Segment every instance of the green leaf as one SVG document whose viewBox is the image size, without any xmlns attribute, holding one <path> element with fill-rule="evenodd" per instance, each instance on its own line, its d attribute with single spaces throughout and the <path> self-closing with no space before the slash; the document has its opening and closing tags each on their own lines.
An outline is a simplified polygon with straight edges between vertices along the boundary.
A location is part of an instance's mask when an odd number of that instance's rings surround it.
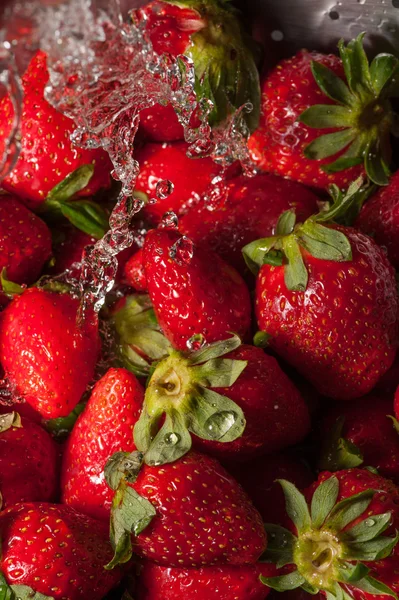
<svg viewBox="0 0 399 600">
<path fill-rule="evenodd" d="M 97 239 L 101 239 L 109 229 L 108 215 L 103 208 L 94 202 L 89 200 L 74 200 L 73 202 L 63 203 L 59 206 L 63 216 L 67 218 L 75 227 L 87 234 Z"/>
<path fill-rule="evenodd" d="M 327 522 L 329 528 L 339 531 L 343 530 L 347 525 L 362 515 L 367 509 L 376 491 L 369 489 L 347 498 L 339 502 L 334 508 L 329 517 Z"/>
<path fill-rule="evenodd" d="M 304 263 L 301 251 L 298 242 L 294 236 L 290 236 L 282 239 L 283 247 L 286 259 L 286 263 L 284 266 L 284 275 L 286 288 L 292 291 L 305 291 L 308 283 L 308 273 Z"/>
<path fill-rule="evenodd" d="M 22 428 L 22 424 L 20 416 L 16 410 L 6 414 L 0 415 L 0 434 L 8 430 L 13 427 L 14 428 Z"/>
<path fill-rule="evenodd" d="M 318 466 L 320 470 L 336 471 L 360 466 L 363 462 L 363 456 L 357 446 L 342 436 L 342 432 L 345 418 L 341 417 L 336 420 L 325 440 L 322 451 L 320 455 Z"/>
<path fill-rule="evenodd" d="M 44 421 L 44 427 L 52 434 L 58 438 L 65 438 L 72 430 L 79 416 L 83 411 L 86 405 L 86 402 L 79 402 L 75 407 L 68 416 L 51 419 Z"/>
<path fill-rule="evenodd" d="M 372 516 L 355 525 L 344 533 L 344 538 L 352 541 L 356 541 L 357 543 L 366 542 L 378 536 L 389 527 L 392 519 L 392 514 L 388 512 L 381 514 Z"/>
<path fill-rule="evenodd" d="M 352 167 L 364 163 L 365 150 L 367 147 L 367 136 L 359 132 L 354 140 L 345 151 L 335 160 L 331 163 L 321 166 L 321 168 L 324 172 L 332 174 Z"/>
<path fill-rule="evenodd" d="M 191 411 L 189 418 L 189 428 L 194 434 L 203 439 L 221 442 L 225 443 L 233 441 L 241 436 L 245 429 L 246 423 L 243 411 L 237 404 L 227 397 L 207 388 L 202 388 L 198 393 L 195 399 L 195 403 Z"/>
<path fill-rule="evenodd" d="M 272 337 L 271 335 L 266 332 L 262 331 L 257 331 L 259 332 L 256 332 L 253 338 L 253 345 L 257 347 L 264 348 L 266 348 L 269 344 Z"/>
<path fill-rule="evenodd" d="M 336 105 L 313 105 L 306 110 L 300 115 L 299 120 L 309 127 L 318 129 L 327 128 L 337 128 L 350 127 L 354 126 L 356 122 L 355 117 L 351 109 L 346 106 Z"/>
<path fill-rule="evenodd" d="M 280 479 L 278 481 L 282 487 L 284 493 L 286 505 L 286 512 L 296 527 L 298 534 L 307 531 L 311 526 L 311 519 L 308 506 L 304 496 L 291 482 Z"/>
<path fill-rule="evenodd" d="M 399 435 L 399 423 L 397 419 L 393 416 L 389 415 L 387 415 L 387 419 L 388 417 L 392 422 L 395 430 Z"/>
<path fill-rule="evenodd" d="M 27 586 L 21 585 L 12 585 L 11 588 L 15 595 L 12 599 L 19 600 L 54 600 L 54 596 L 48 596 L 35 591 L 31 588 Z M 0 596 L 1 600 L 2 600 L 1 594 Z"/>
<path fill-rule="evenodd" d="M 231 359 L 215 358 L 217 359 L 212 359 L 201 365 L 190 367 L 190 373 L 193 377 L 193 380 L 205 387 L 219 388 L 222 387 L 229 387 L 234 384 L 246 367 L 249 361 Z"/>
<path fill-rule="evenodd" d="M 357 582 L 356 583 L 356 588 L 364 591 L 369 594 L 376 595 L 388 595 L 393 597 L 397 600 L 397 596 L 393 590 L 383 583 L 369 576 Z"/>
<path fill-rule="evenodd" d="M 350 242 L 344 233 L 336 229 L 320 225 L 309 218 L 297 232 L 297 237 L 300 244 L 314 257 L 323 260 L 329 260 L 339 262 L 352 260 L 352 252 Z"/>
<path fill-rule="evenodd" d="M 176 461 L 187 453 L 191 448 L 192 443 L 190 434 L 185 423 L 185 417 L 173 408 L 166 415 L 165 421 L 162 427 L 152 441 L 149 448 L 144 457 L 146 464 L 157 466 Z"/>
<path fill-rule="evenodd" d="M 53 203 L 60 204 L 68 201 L 87 186 L 91 179 L 94 172 L 94 165 L 89 164 L 87 165 L 83 165 L 74 171 L 52 189 L 47 196 L 46 201 L 42 206 L 42 210 L 45 212 L 48 207 Z"/>
<path fill-rule="evenodd" d="M 11 281 L 7 277 L 7 271 L 5 267 L 1 271 L 0 278 L 0 282 L 3 293 L 12 298 L 15 295 L 19 295 L 23 293 L 24 289 L 22 286 Z"/>
<path fill-rule="evenodd" d="M 379 95 L 386 86 L 391 82 L 393 77 L 397 74 L 399 63 L 398 59 L 393 55 L 383 53 L 385 54 L 380 54 L 375 57 L 370 66 L 371 82 L 376 94 Z"/>
<path fill-rule="evenodd" d="M 134 439 L 135 445 L 139 451 L 145 454 L 150 447 L 153 438 L 156 434 L 157 427 L 160 419 L 163 413 L 162 411 L 155 415 L 149 415 L 146 409 L 146 404 L 144 403 L 143 409 L 139 418 L 134 427 Z"/>
<path fill-rule="evenodd" d="M 305 581 L 304 577 L 297 570 L 285 575 L 274 577 L 268 577 L 260 576 L 260 579 L 263 584 L 279 592 L 289 591 L 297 588 L 301 586 Z"/>
<path fill-rule="evenodd" d="M 265 528 L 268 538 L 268 544 L 266 549 L 260 560 L 266 562 L 270 562 L 275 563 L 278 569 L 288 564 L 294 563 L 293 553 L 297 538 L 288 530 L 278 525 L 270 524 L 265 524 Z"/>
<path fill-rule="evenodd" d="M 347 77 L 350 89 L 355 94 L 364 102 L 374 99 L 374 91 L 372 85 L 369 66 L 369 62 L 366 54 L 364 50 L 363 40 L 365 36 L 365 33 L 361 33 L 356 39 L 350 41 L 344 51 L 347 56 L 347 61 L 344 62 L 347 64 Z"/>
<path fill-rule="evenodd" d="M 238 348 L 241 344 L 241 338 L 235 334 L 232 334 L 232 337 L 228 339 L 208 344 L 204 347 L 192 353 L 189 357 L 190 365 L 198 365 L 207 361 L 218 358 L 227 354 Z"/>
<path fill-rule="evenodd" d="M 356 103 L 356 100 L 351 93 L 348 87 L 341 78 L 336 75 L 333 71 L 321 63 L 313 61 L 311 65 L 313 75 L 318 85 L 326 96 L 340 104 L 351 107 Z"/>
<path fill-rule="evenodd" d="M 276 228 L 276 235 L 279 236 L 289 235 L 293 231 L 296 221 L 296 215 L 294 210 L 287 210 L 279 217 Z"/>
<path fill-rule="evenodd" d="M 350 542 L 345 545 L 345 555 L 349 560 L 372 561 L 380 560 L 390 555 L 398 540 L 398 534 L 394 538 L 383 536 L 378 537 L 378 538 L 363 542 Z"/>
<path fill-rule="evenodd" d="M 358 581 L 362 579 L 367 576 L 369 570 L 364 564 L 360 563 L 353 564 L 346 562 L 341 564 L 338 570 L 338 581 L 345 583 L 353 583 Z"/>
<path fill-rule="evenodd" d="M 339 489 L 339 483 L 337 477 L 331 477 L 317 487 L 313 495 L 311 505 L 311 514 L 312 526 L 317 529 L 321 527 L 334 507 L 338 497 Z"/>
<path fill-rule="evenodd" d="M 245 262 L 253 274 L 257 274 L 261 266 L 263 266 L 267 254 L 279 243 L 279 238 L 275 237 L 271 237 L 267 238 L 263 238 L 250 243 L 243 247 L 242 251 Z"/>
<path fill-rule="evenodd" d="M 389 168 L 381 154 L 381 147 L 379 139 L 375 139 L 370 144 L 365 154 L 365 167 L 367 174 L 373 183 L 380 186 L 388 185 L 390 173 Z"/>
<path fill-rule="evenodd" d="M 109 458 L 105 466 L 104 473 L 107 484 L 112 490 L 117 490 L 123 480 L 134 482 L 143 462 L 143 455 L 139 452 L 136 451 L 131 453 L 125 452 L 116 452 Z"/>
<path fill-rule="evenodd" d="M 307 146 L 304 151 L 305 156 L 310 159 L 319 160 L 333 156 L 345 148 L 356 138 L 357 134 L 356 129 L 348 128 L 343 130 L 323 135 L 317 138 Z"/>
</svg>

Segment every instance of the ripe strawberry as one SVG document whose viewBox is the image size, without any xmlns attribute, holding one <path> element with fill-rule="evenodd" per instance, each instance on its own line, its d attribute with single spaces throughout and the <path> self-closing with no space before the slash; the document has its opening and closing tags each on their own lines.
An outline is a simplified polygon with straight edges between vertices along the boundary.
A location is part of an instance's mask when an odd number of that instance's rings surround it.
<svg viewBox="0 0 399 600">
<path fill-rule="evenodd" d="M 80 272 L 80 268 L 76 266 L 81 262 L 83 253 L 86 246 L 95 244 L 96 239 L 73 226 L 68 223 L 58 228 L 55 232 L 55 238 L 53 246 L 53 253 L 55 261 L 53 266 L 48 270 L 53 274 L 60 274 L 69 269 L 74 276 L 78 277 Z"/>
<path fill-rule="evenodd" d="M 213 103 L 209 118 L 211 124 L 219 123 L 247 102 L 251 102 L 254 107 L 252 112 L 246 116 L 248 124 L 252 130 L 256 127 L 259 117 L 259 78 L 253 54 L 252 44 L 242 29 L 237 12 L 224 3 L 214 0 L 205 3 L 195 0 L 187 6 L 178 1 L 166 2 L 155 0 L 136 10 L 131 12 L 133 20 L 142 26 L 156 53 L 174 58 L 184 55 L 192 61 L 196 80 L 195 89 L 197 100 L 206 99 Z M 183 139 L 184 132 L 171 105 L 163 106 L 156 104 L 140 113 L 141 130 L 146 138 L 157 141 L 169 141 Z"/>
<path fill-rule="evenodd" d="M 21 124 L 21 153 L 11 173 L 3 180 L 2 185 L 5 189 L 16 194 L 26 205 L 34 210 L 38 209 L 52 189 L 80 166 L 88 164 L 94 165 L 94 172 L 89 184 L 79 194 L 89 197 L 102 187 L 109 187 L 111 164 L 106 152 L 101 149 L 89 150 L 74 147 L 69 138 L 75 127 L 73 122 L 53 108 L 44 98 L 44 92 L 49 76 L 46 64 L 46 55 L 40 51 L 32 59 L 22 80 L 24 95 Z M 0 155 L 3 151 L 3 147 L 14 118 L 14 110 L 10 97 L 4 97 L 0 102 L 0 121 L 3 127 L 0 131 Z"/>
<path fill-rule="evenodd" d="M 286 500 L 286 506 L 292 532 L 275 525 L 265 525 L 271 540 L 263 558 L 284 566 L 283 575 L 264 579 L 265 583 L 278 591 L 303 587 L 307 592 L 339 594 L 359 600 L 372 600 L 378 595 L 391 595 L 399 590 L 399 581 L 397 568 L 399 552 L 397 530 L 399 519 L 399 489 L 390 481 L 367 470 L 349 469 L 335 473 L 323 472 L 316 483 L 305 493 L 306 499 L 289 481 L 281 480 Z"/>
<path fill-rule="evenodd" d="M 187 350 L 187 343 L 194 334 L 202 335 L 208 343 L 226 338 L 231 331 L 243 337 L 249 328 L 251 316 L 251 304 L 248 290 L 240 275 L 231 267 L 215 254 L 203 248 L 195 247 L 189 240 L 173 230 L 152 230 L 147 234 L 143 250 L 145 273 L 150 297 L 159 323 L 165 335 L 177 349 Z"/>
<path fill-rule="evenodd" d="M 56 446 L 50 435 L 39 425 L 25 417 L 21 418 L 17 412 L 9 412 L 0 416 L 0 478 L 1 508 L 9 507 L 19 502 L 50 501 L 54 499 L 57 485 L 57 451 Z"/>
<path fill-rule="evenodd" d="M 384 395 L 393 396 L 399 384 L 399 353 L 397 353 L 394 361 L 390 369 L 381 377 L 373 391 L 373 393 L 380 395 Z"/>
<path fill-rule="evenodd" d="M 240 176 L 224 182 L 223 199 L 215 208 L 203 202 L 193 207 L 179 220 L 179 231 L 198 244 L 206 245 L 234 267 L 243 275 L 248 273 L 241 251 L 244 246 L 253 240 L 274 234 L 278 219 L 285 210 L 294 209 L 299 219 L 304 220 L 317 211 L 317 197 L 303 186 L 272 175 L 261 174 L 253 177 Z"/>
<path fill-rule="evenodd" d="M 147 291 L 147 282 L 146 280 L 143 262 L 143 252 L 141 248 L 128 259 L 124 266 L 123 273 L 123 281 L 128 285 L 137 291 L 142 292 Z"/>
<path fill-rule="evenodd" d="M 62 471 L 62 502 L 72 506 L 83 513 L 102 520 L 108 520 L 113 494 L 104 479 L 104 467 L 109 457 L 115 452 L 136 450 L 133 440 L 133 428 L 139 416 L 143 401 L 143 390 L 135 376 L 124 369 L 111 368 L 96 384 L 83 412 L 78 419 L 67 442 L 64 453 Z"/>
<path fill-rule="evenodd" d="M 1 569 L 4 589 L 8 584 L 18 597 L 33 597 L 33 591 L 55 600 L 88 600 L 101 600 L 118 582 L 122 576 L 121 570 L 107 571 L 103 567 L 112 553 L 109 545 L 106 525 L 79 513 L 70 507 L 43 503 L 23 503 L 10 508 L 0 514 L 0 533 L 2 542 Z"/>
<path fill-rule="evenodd" d="M 115 564 L 129 560 L 133 549 L 136 554 L 159 564 L 170 567 L 198 567 L 224 564 L 243 565 L 255 563 L 266 547 L 266 538 L 261 518 L 242 489 L 214 458 L 192 452 L 173 463 L 157 467 L 144 465 L 137 475 L 143 455 L 137 452 L 132 454 L 118 453 L 111 458 L 106 467 L 106 478 L 109 485 L 116 491 L 111 514 L 111 539 L 116 554 L 107 568 L 112 568 Z"/>
<path fill-rule="evenodd" d="M 395 268 L 399 270 L 399 170 L 392 177 L 388 186 L 384 188 L 379 189 L 375 195 L 364 205 L 357 220 L 356 225 L 360 230 L 372 236 L 376 242 L 387 250 L 388 258 Z"/>
<path fill-rule="evenodd" d="M 363 33 L 357 38 L 345 46 L 343 40 L 339 44 L 340 57 L 303 50 L 293 57 L 278 64 L 262 83 L 261 117 L 260 126 L 249 140 L 249 147 L 252 158 L 259 168 L 320 188 L 325 188 L 332 183 L 344 188 L 363 171 L 363 165 L 370 179 L 380 185 L 387 184 L 391 157 L 389 134 L 394 122 L 393 112 L 389 97 L 399 59 L 389 55 L 378 55 L 370 66 L 363 48 Z"/>
<path fill-rule="evenodd" d="M 147 561 L 143 565 L 140 574 L 137 593 L 138 600 L 173 600 L 187 597 L 187 590 L 189 590 L 191 600 L 265 600 L 269 593 L 270 589 L 263 585 L 259 579 L 260 575 L 266 576 L 275 574 L 275 567 L 271 564 L 258 564 L 234 567 L 228 565 L 195 569 L 188 569 L 163 567 Z"/>
<path fill-rule="evenodd" d="M 221 167 L 214 163 L 210 157 L 192 159 L 187 156 L 188 145 L 182 141 L 171 144 L 147 144 L 135 152 L 135 157 L 140 165 L 140 171 L 136 182 L 135 191 L 146 194 L 149 201 L 143 208 L 143 213 L 154 223 L 159 223 L 165 213 L 172 211 L 179 215 L 185 212 L 194 204 L 198 202 L 210 186 L 213 179 L 218 176 L 221 171 Z M 168 189 L 164 190 L 162 183 L 160 196 L 157 196 L 157 185 L 164 180 L 173 181 L 173 188 L 170 194 Z M 150 201 L 155 198 L 155 202 Z"/>
<path fill-rule="evenodd" d="M 78 402 L 93 376 L 99 352 L 98 319 L 91 310 L 87 310 L 84 321 L 77 324 L 79 302 L 68 294 L 61 294 L 37 288 L 30 288 L 15 298 L 1 314 L 0 327 L 0 359 L 6 375 L 21 396 L 46 418 L 54 418 L 68 415 Z"/>
<path fill-rule="evenodd" d="M 44 222 L 23 205 L 13 196 L 0 195 L 0 271 L 5 268 L 9 280 L 18 283 L 32 283 L 37 280 L 41 273 L 44 263 L 51 257 L 51 237 L 50 232 Z"/>
<path fill-rule="evenodd" d="M 318 214 L 300 225 L 295 225 L 295 216 L 291 213 L 283 215 L 277 228 L 278 234 L 275 238 L 267 238 L 246 246 L 245 251 L 249 264 L 259 266 L 256 294 L 256 310 L 259 328 L 270 336 L 270 347 L 306 377 L 320 393 L 338 399 L 356 398 L 368 393 L 393 363 L 398 341 L 398 298 L 394 272 L 383 251 L 367 236 L 351 228 L 334 225 L 320 225 L 329 219 L 335 208 L 330 212 Z"/>
<path fill-rule="evenodd" d="M 341 406 L 333 406 L 324 417 L 321 424 L 320 433 L 323 450 L 319 460 L 319 467 L 333 471 L 362 465 L 376 468 L 381 475 L 399 483 L 399 434 L 392 420 L 393 406 L 392 399 L 372 396 Z"/>
</svg>

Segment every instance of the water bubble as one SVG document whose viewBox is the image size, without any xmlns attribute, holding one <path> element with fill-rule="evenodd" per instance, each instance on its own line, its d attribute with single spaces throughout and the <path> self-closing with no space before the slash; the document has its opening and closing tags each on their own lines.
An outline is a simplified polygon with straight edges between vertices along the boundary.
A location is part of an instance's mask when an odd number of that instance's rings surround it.
<svg viewBox="0 0 399 600">
<path fill-rule="evenodd" d="M 160 225 L 160 228 L 177 229 L 178 227 L 178 218 L 175 212 L 171 211 L 167 212 L 163 215 Z"/>
<path fill-rule="evenodd" d="M 338 20 L 340 17 L 340 15 L 338 11 L 333 9 L 329 13 L 329 17 L 333 20 Z"/>
<path fill-rule="evenodd" d="M 375 525 L 376 523 L 375 519 L 369 518 L 365 520 L 365 524 L 367 527 L 371 527 Z"/>
<path fill-rule="evenodd" d="M 235 412 L 231 411 L 222 411 L 217 413 L 216 413 L 207 419 L 204 426 L 207 432 L 213 439 L 217 440 L 223 437 L 235 424 L 237 420 L 238 416 Z"/>
<path fill-rule="evenodd" d="M 195 351 L 199 350 L 204 347 L 206 343 L 206 338 L 202 335 L 204 334 L 198 333 L 200 334 L 195 334 L 187 340 L 186 345 L 188 350 L 191 351 Z"/>
<path fill-rule="evenodd" d="M 271 37 L 273 41 L 277 41 L 278 42 L 283 40 L 284 39 L 284 35 L 282 31 L 278 30 L 273 30 L 271 33 Z"/>
<path fill-rule="evenodd" d="M 194 252 L 194 245 L 192 241 L 185 236 L 181 236 L 172 246 L 169 251 L 169 256 L 177 265 L 182 266 L 188 266 L 193 258 Z"/>
<path fill-rule="evenodd" d="M 164 436 L 164 440 L 167 445 L 171 446 L 175 446 L 181 440 L 181 436 L 180 435 L 173 432 L 170 432 Z"/>
<path fill-rule="evenodd" d="M 156 188 L 155 192 L 157 197 L 162 200 L 166 199 L 170 196 L 174 189 L 174 185 L 170 180 L 164 179 L 166 180 L 161 180 L 156 184 Z"/>
</svg>

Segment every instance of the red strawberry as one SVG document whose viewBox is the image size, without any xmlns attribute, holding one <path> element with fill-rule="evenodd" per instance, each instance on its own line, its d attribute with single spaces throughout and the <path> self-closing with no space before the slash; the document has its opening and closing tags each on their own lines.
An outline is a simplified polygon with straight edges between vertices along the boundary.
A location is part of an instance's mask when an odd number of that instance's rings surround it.
<svg viewBox="0 0 399 600">
<path fill-rule="evenodd" d="M 253 112 L 246 116 L 249 125 L 252 129 L 256 127 L 259 117 L 259 80 L 253 54 L 252 44 L 242 30 L 237 12 L 225 4 L 212 0 L 206 3 L 195 0 L 187 7 L 178 2 L 164 2 L 155 0 L 132 12 L 133 19 L 143 27 L 157 54 L 175 58 L 183 54 L 192 61 L 196 82 L 195 90 L 198 99 L 211 100 L 213 107 L 210 114 L 210 123 L 219 123 L 248 101 L 254 105 Z M 140 113 L 141 130 L 146 138 L 157 141 L 169 141 L 183 139 L 184 132 L 171 105 L 163 106 L 156 104 Z"/>
<path fill-rule="evenodd" d="M 293 452 L 276 453 L 252 460 L 242 465 L 236 465 L 228 466 L 228 469 L 242 486 L 249 496 L 265 522 L 284 524 L 286 517 L 284 502 L 284 496 L 280 485 L 277 480 L 285 479 L 295 484 L 299 489 L 303 490 L 313 482 L 314 478 L 308 466 Z"/>
<path fill-rule="evenodd" d="M 399 483 L 399 433 L 396 429 L 392 420 L 393 408 L 392 399 L 371 396 L 373 397 L 363 398 L 345 405 L 331 408 L 324 417 L 320 429 L 320 435 L 323 446 L 323 451 L 320 457 L 319 464 L 320 468 L 332 471 L 363 465 L 376 468 L 381 475 Z"/>
<path fill-rule="evenodd" d="M 11 506 L 19 502 L 50 501 L 54 499 L 57 483 L 57 451 L 56 446 L 50 435 L 41 427 L 23 416 L 22 420 L 16 411 L 0 416 L 0 490 L 2 501 L 2 508 Z"/>
<path fill-rule="evenodd" d="M 102 520 L 108 520 L 113 493 L 104 480 L 104 467 L 109 457 L 115 452 L 136 450 L 133 440 L 133 428 L 139 416 L 143 400 L 143 390 L 135 376 L 124 369 L 110 369 L 96 385 L 84 410 L 78 419 L 67 442 L 64 453 L 62 473 L 62 502 L 72 506 L 81 512 Z"/>
<path fill-rule="evenodd" d="M 290 531 L 275 525 L 266 525 L 270 540 L 264 558 L 285 565 L 281 571 L 282 575 L 272 578 L 264 577 L 264 583 L 280 591 L 302 587 L 308 592 L 314 593 L 321 592 L 324 596 L 334 589 L 334 594 L 344 593 L 344 597 L 350 597 L 356 600 L 374 600 L 377 595 L 391 595 L 399 590 L 398 565 L 399 550 L 397 531 L 399 523 L 399 489 L 390 481 L 367 470 L 349 469 L 335 473 L 323 472 L 316 483 L 305 493 L 306 499 L 289 481 L 281 480 L 286 498 L 287 515 L 290 519 Z"/>
<path fill-rule="evenodd" d="M 192 452 L 175 462 L 159 467 L 143 466 L 137 475 L 142 457 L 141 453 L 118 453 L 111 458 L 106 468 L 107 483 L 116 491 L 111 516 L 111 538 L 115 551 L 114 558 L 108 567 L 128 560 L 133 549 L 136 554 L 168 567 L 198 567 L 224 564 L 243 565 L 255 563 L 266 547 L 266 538 L 261 518 L 242 489 L 214 458 Z M 135 534 L 130 541 L 129 533 Z"/>
<path fill-rule="evenodd" d="M 74 147 L 69 138 L 75 127 L 72 121 L 54 109 L 44 98 L 44 90 L 49 77 L 46 65 L 46 55 L 39 51 L 32 59 L 22 80 L 24 93 L 21 126 L 21 136 L 22 144 L 20 156 L 14 168 L 2 184 L 5 189 L 16 194 L 32 209 L 37 209 L 45 200 L 50 191 L 80 166 L 88 164 L 95 165 L 94 173 L 89 183 L 79 195 L 90 196 L 101 188 L 109 186 L 111 165 L 107 153 L 101 149 L 89 150 Z M 14 116 L 13 104 L 7 96 L 0 101 L 0 119 L 4 128 L 0 133 L 0 155 Z"/>
<path fill-rule="evenodd" d="M 385 395 L 392 396 L 395 392 L 399 384 L 399 353 L 397 353 L 394 361 L 390 369 L 381 377 L 373 391 L 380 395 Z"/>
<path fill-rule="evenodd" d="M 123 281 L 128 285 L 137 291 L 142 292 L 147 291 L 147 283 L 143 263 L 143 252 L 141 248 L 132 255 L 124 265 L 123 274 Z"/>
<path fill-rule="evenodd" d="M 72 266 L 81 262 L 83 253 L 86 246 L 94 244 L 97 240 L 80 230 L 70 224 L 66 224 L 56 230 L 53 252 L 55 261 L 54 265 L 50 270 L 51 273 L 60 274 L 70 269 L 77 278 L 81 270 Z"/>
<path fill-rule="evenodd" d="M 360 230 L 372 236 L 376 242 L 387 250 L 388 258 L 395 268 L 399 270 L 399 170 L 392 177 L 388 186 L 384 188 L 379 189 L 375 195 L 364 205 L 357 220 L 356 225 Z"/>
<path fill-rule="evenodd" d="M 166 336 L 177 349 L 187 350 L 187 343 L 194 334 L 200 334 L 209 342 L 223 339 L 232 331 L 243 337 L 250 327 L 251 309 L 249 292 L 240 275 L 231 267 L 215 254 L 202 248 L 192 246 L 191 241 L 172 230 L 152 230 L 147 235 L 143 249 L 145 273 L 150 297 L 159 323 Z"/>
<path fill-rule="evenodd" d="M 207 567 L 196 569 L 188 569 L 164 567 L 149 562 L 145 562 L 140 573 L 137 600 L 173 600 L 181 598 L 187 598 L 187 590 L 189 590 L 191 600 L 265 600 L 269 593 L 270 589 L 263 585 L 259 579 L 260 575 L 266 576 L 275 574 L 275 566 L 267 564 L 258 564 L 236 567 L 229 566 Z"/>
<path fill-rule="evenodd" d="M 44 263 L 51 257 L 51 237 L 50 232 L 44 222 L 30 211 L 15 198 L 11 196 L 0 195 L 0 271 L 5 268 L 7 272 L 7 278 L 11 281 L 18 283 L 32 283 L 37 280 L 41 273 Z"/>
<path fill-rule="evenodd" d="M 0 328 L 0 360 L 7 376 L 20 395 L 46 418 L 53 418 L 68 415 L 78 402 L 93 376 L 99 352 L 99 339 L 97 318 L 90 309 L 86 311 L 85 320 L 81 323 L 77 323 L 79 302 L 68 294 L 61 294 L 36 288 L 30 288 L 14 299 L 1 315 Z"/>
<path fill-rule="evenodd" d="M 280 235 L 248 245 L 245 250 L 249 263 L 260 266 L 256 292 L 256 310 L 259 328 L 270 336 L 270 347 L 306 377 L 322 394 L 339 399 L 355 398 L 367 394 L 391 365 L 395 356 L 398 340 L 398 298 L 394 272 L 383 251 L 367 236 L 351 228 L 334 225 L 320 225 L 330 218 L 331 213 L 322 213 L 295 227 L 295 217 L 286 213 L 281 219 L 279 229 Z"/>
<path fill-rule="evenodd" d="M 202 202 L 192 208 L 179 220 L 179 231 L 198 244 L 206 245 L 239 271 L 243 275 L 248 272 L 241 251 L 244 246 L 255 239 L 273 235 L 280 215 L 286 210 L 293 209 L 301 221 L 317 211 L 317 197 L 303 186 L 272 175 L 261 174 L 253 177 L 240 176 L 223 183 L 224 198 L 216 207 Z"/>
<path fill-rule="evenodd" d="M 135 191 L 146 194 L 149 201 L 144 207 L 143 211 L 146 217 L 155 223 L 159 222 L 165 213 L 172 211 L 179 215 L 186 211 L 194 204 L 198 202 L 210 186 L 211 182 L 221 171 L 221 167 L 215 164 L 210 157 L 192 159 L 187 156 L 188 145 L 182 141 L 171 144 L 147 144 L 135 152 L 135 157 L 140 165 L 140 171 L 136 182 Z M 170 195 L 168 189 L 163 190 L 163 185 L 161 184 L 160 196 L 157 196 L 157 184 L 165 179 L 174 183 Z"/>
<path fill-rule="evenodd" d="M 369 65 L 363 47 L 363 33 L 357 39 L 352 41 L 345 47 L 344 42 L 339 43 L 340 57 L 303 50 L 293 57 L 278 64 L 262 83 L 261 117 L 260 126 L 248 142 L 253 161 L 263 170 L 274 172 L 315 187 L 325 188 L 333 182 L 344 188 L 363 171 L 363 165 L 371 180 L 380 185 L 388 183 L 388 170 L 391 160 L 389 133 L 394 124 L 393 110 L 389 99 L 390 89 L 398 62 L 394 56 L 380 55 Z"/>
<path fill-rule="evenodd" d="M 118 569 L 111 572 L 104 570 L 104 566 L 112 554 L 108 541 L 107 526 L 66 506 L 43 503 L 25 503 L 9 508 L 0 514 L 0 532 L 2 543 L 1 570 L 6 582 L 17 592 L 18 597 L 24 593 L 26 598 L 33 596 L 32 590 L 58 600 L 100 600 L 118 583 L 123 573 Z M 29 596 L 29 589 L 22 589 L 18 586 L 27 586 L 32 589 Z"/>
</svg>

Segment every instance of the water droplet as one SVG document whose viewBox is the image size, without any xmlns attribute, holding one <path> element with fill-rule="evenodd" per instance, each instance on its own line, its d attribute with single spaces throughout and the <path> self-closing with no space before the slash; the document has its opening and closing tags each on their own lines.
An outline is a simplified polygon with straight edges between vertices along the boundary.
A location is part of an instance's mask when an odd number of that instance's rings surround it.
<svg viewBox="0 0 399 600">
<path fill-rule="evenodd" d="M 181 440 L 181 436 L 180 435 L 173 432 L 170 432 L 164 436 L 164 440 L 167 445 L 171 446 L 175 446 Z"/>
<path fill-rule="evenodd" d="M 233 427 L 237 420 L 237 414 L 232 411 L 223 411 L 216 413 L 207 419 L 204 426 L 207 432 L 213 439 L 217 440 L 221 438 Z"/>
<path fill-rule="evenodd" d="M 366 2 L 366 0 L 358 0 L 356 1 L 360 4 L 365 4 Z"/>
<path fill-rule="evenodd" d="M 169 180 L 164 179 L 166 180 L 161 180 L 156 184 L 156 188 L 155 192 L 157 197 L 162 200 L 167 198 L 170 196 L 174 189 L 174 184 Z"/>
<path fill-rule="evenodd" d="M 175 212 L 171 211 L 167 212 L 163 215 L 160 225 L 160 228 L 177 229 L 178 227 L 178 218 Z"/>
<path fill-rule="evenodd" d="M 170 258 L 176 262 L 180 266 L 188 266 L 193 258 L 194 250 L 194 245 L 192 241 L 185 236 L 183 236 L 174 243 L 170 249 L 169 254 Z"/>
<path fill-rule="evenodd" d="M 376 523 L 375 519 L 369 518 L 365 520 L 365 525 L 369 527 L 371 527 L 375 525 Z"/>
<path fill-rule="evenodd" d="M 334 9 L 329 12 L 329 17 L 333 20 L 338 20 L 340 17 L 340 15 L 338 11 Z"/>
<path fill-rule="evenodd" d="M 203 335 L 203 334 L 198 333 L 200 334 L 194 334 L 188 341 L 187 339 L 186 345 L 189 351 L 195 351 L 199 350 L 204 347 L 206 343 L 206 339 Z"/>
<path fill-rule="evenodd" d="M 284 35 L 282 31 L 278 30 L 273 30 L 271 33 L 271 37 L 273 40 L 278 42 L 283 40 L 284 39 Z"/>
</svg>

